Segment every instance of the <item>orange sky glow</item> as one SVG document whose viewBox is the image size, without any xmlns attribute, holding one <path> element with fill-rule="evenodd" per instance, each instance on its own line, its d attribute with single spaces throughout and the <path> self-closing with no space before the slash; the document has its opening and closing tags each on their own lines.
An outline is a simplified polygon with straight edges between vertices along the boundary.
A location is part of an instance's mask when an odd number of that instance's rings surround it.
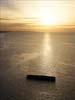
<svg viewBox="0 0 75 100">
<path fill-rule="evenodd" d="M 9 31 L 7 30 L 14 31 L 20 31 L 18 30 L 22 31 L 29 30 L 34 30 L 38 31 L 39 28 L 40 32 L 42 30 L 48 30 L 56 28 L 58 29 L 59 28 L 70 28 L 75 29 L 75 0 L 13 0 L 13 3 L 12 0 L 0 0 L 0 13 L 1 11 L 0 18 L 0 30 L 3 31 L 1 30 L 6 31 L 4 30 Z"/>
</svg>

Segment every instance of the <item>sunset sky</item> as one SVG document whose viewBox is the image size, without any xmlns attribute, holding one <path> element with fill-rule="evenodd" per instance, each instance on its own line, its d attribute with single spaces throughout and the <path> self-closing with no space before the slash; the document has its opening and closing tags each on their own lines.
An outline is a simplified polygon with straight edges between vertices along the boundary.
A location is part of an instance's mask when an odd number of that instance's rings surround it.
<svg viewBox="0 0 75 100">
<path fill-rule="evenodd" d="M 11 31 L 20 30 L 30 30 L 28 29 L 33 30 L 31 29 L 35 30 L 38 30 L 40 27 L 40 30 L 46 28 L 53 28 L 55 26 L 63 26 L 67 25 L 67 26 L 75 28 L 75 0 L 0 0 L 0 13 L 1 11 L 0 16 L 0 30 L 8 30 L 6 31 L 11 30 Z"/>
</svg>

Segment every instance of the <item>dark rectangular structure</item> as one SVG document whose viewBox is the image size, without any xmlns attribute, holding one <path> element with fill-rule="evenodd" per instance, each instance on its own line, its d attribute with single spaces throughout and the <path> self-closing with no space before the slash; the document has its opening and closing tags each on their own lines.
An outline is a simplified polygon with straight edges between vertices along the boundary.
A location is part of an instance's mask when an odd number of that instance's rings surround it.
<svg viewBox="0 0 75 100">
<path fill-rule="evenodd" d="M 46 81 L 55 82 L 56 81 L 56 77 L 52 76 L 39 75 L 27 75 L 26 79 L 27 78 L 28 79 L 33 80 Z"/>
</svg>

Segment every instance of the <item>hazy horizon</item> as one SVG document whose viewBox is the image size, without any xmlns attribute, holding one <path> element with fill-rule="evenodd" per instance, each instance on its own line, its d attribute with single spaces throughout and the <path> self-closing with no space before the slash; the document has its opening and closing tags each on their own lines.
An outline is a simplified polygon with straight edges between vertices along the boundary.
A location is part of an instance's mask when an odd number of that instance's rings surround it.
<svg viewBox="0 0 75 100">
<path fill-rule="evenodd" d="M 58 0 L 54 1 L 56 0 L 51 1 L 47 0 L 34 0 L 36 1 L 32 0 L 13 0 L 13 3 L 12 0 L 0 0 L 0 13 L 1 11 L 0 18 L 0 31 L 28 31 L 26 30 L 33 31 L 39 31 L 37 30 L 42 31 L 47 30 L 51 31 L 55 29 L 59 29 L 59 30 L 64 28 L 67 29 L 75 30 L 75 12 L 74 14 L 75 10 L 75 0 L 66 0 L 68 1 L 62 0 Z"/>
</svg>

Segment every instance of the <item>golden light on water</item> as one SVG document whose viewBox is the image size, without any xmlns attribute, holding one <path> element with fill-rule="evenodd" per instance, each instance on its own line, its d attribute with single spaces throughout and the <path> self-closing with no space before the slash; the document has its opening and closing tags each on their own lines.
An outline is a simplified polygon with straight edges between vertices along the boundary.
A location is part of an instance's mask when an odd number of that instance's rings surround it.
<svg viewBox="0 0 75 100">
<path fill-rule="evenodd" d="M 52 59 L 52 51 L 51 38 L 49 33 L 45 33 L 44 35 L 42 47 L 42 61 L 43 65 L 48 65 L 49 63 Z"/>
<path fill-rule="evenodd" d="M 42 63 L 42 64 L 40 68 L 41 73 L 45 75 L 51 75 L 55 74 L 54 69 L 54 67 L 50 66 L 52 64 L 53 52 L 52 47 L 50 34 L 49 33 L 45 33 L 44 35 L 42 47 L 42 53 L 41 51 L 42 57 L 40 62 Z"/>
<path fill-rule="evenodd" d="M 43 43 L 43 55 L 45 56 L 49 56 L 49 53 L 51 55 L 52 50 L 51 43 L 49 42 L 51 42 L 49 33 L 45 33 Z"/>
</svg>

